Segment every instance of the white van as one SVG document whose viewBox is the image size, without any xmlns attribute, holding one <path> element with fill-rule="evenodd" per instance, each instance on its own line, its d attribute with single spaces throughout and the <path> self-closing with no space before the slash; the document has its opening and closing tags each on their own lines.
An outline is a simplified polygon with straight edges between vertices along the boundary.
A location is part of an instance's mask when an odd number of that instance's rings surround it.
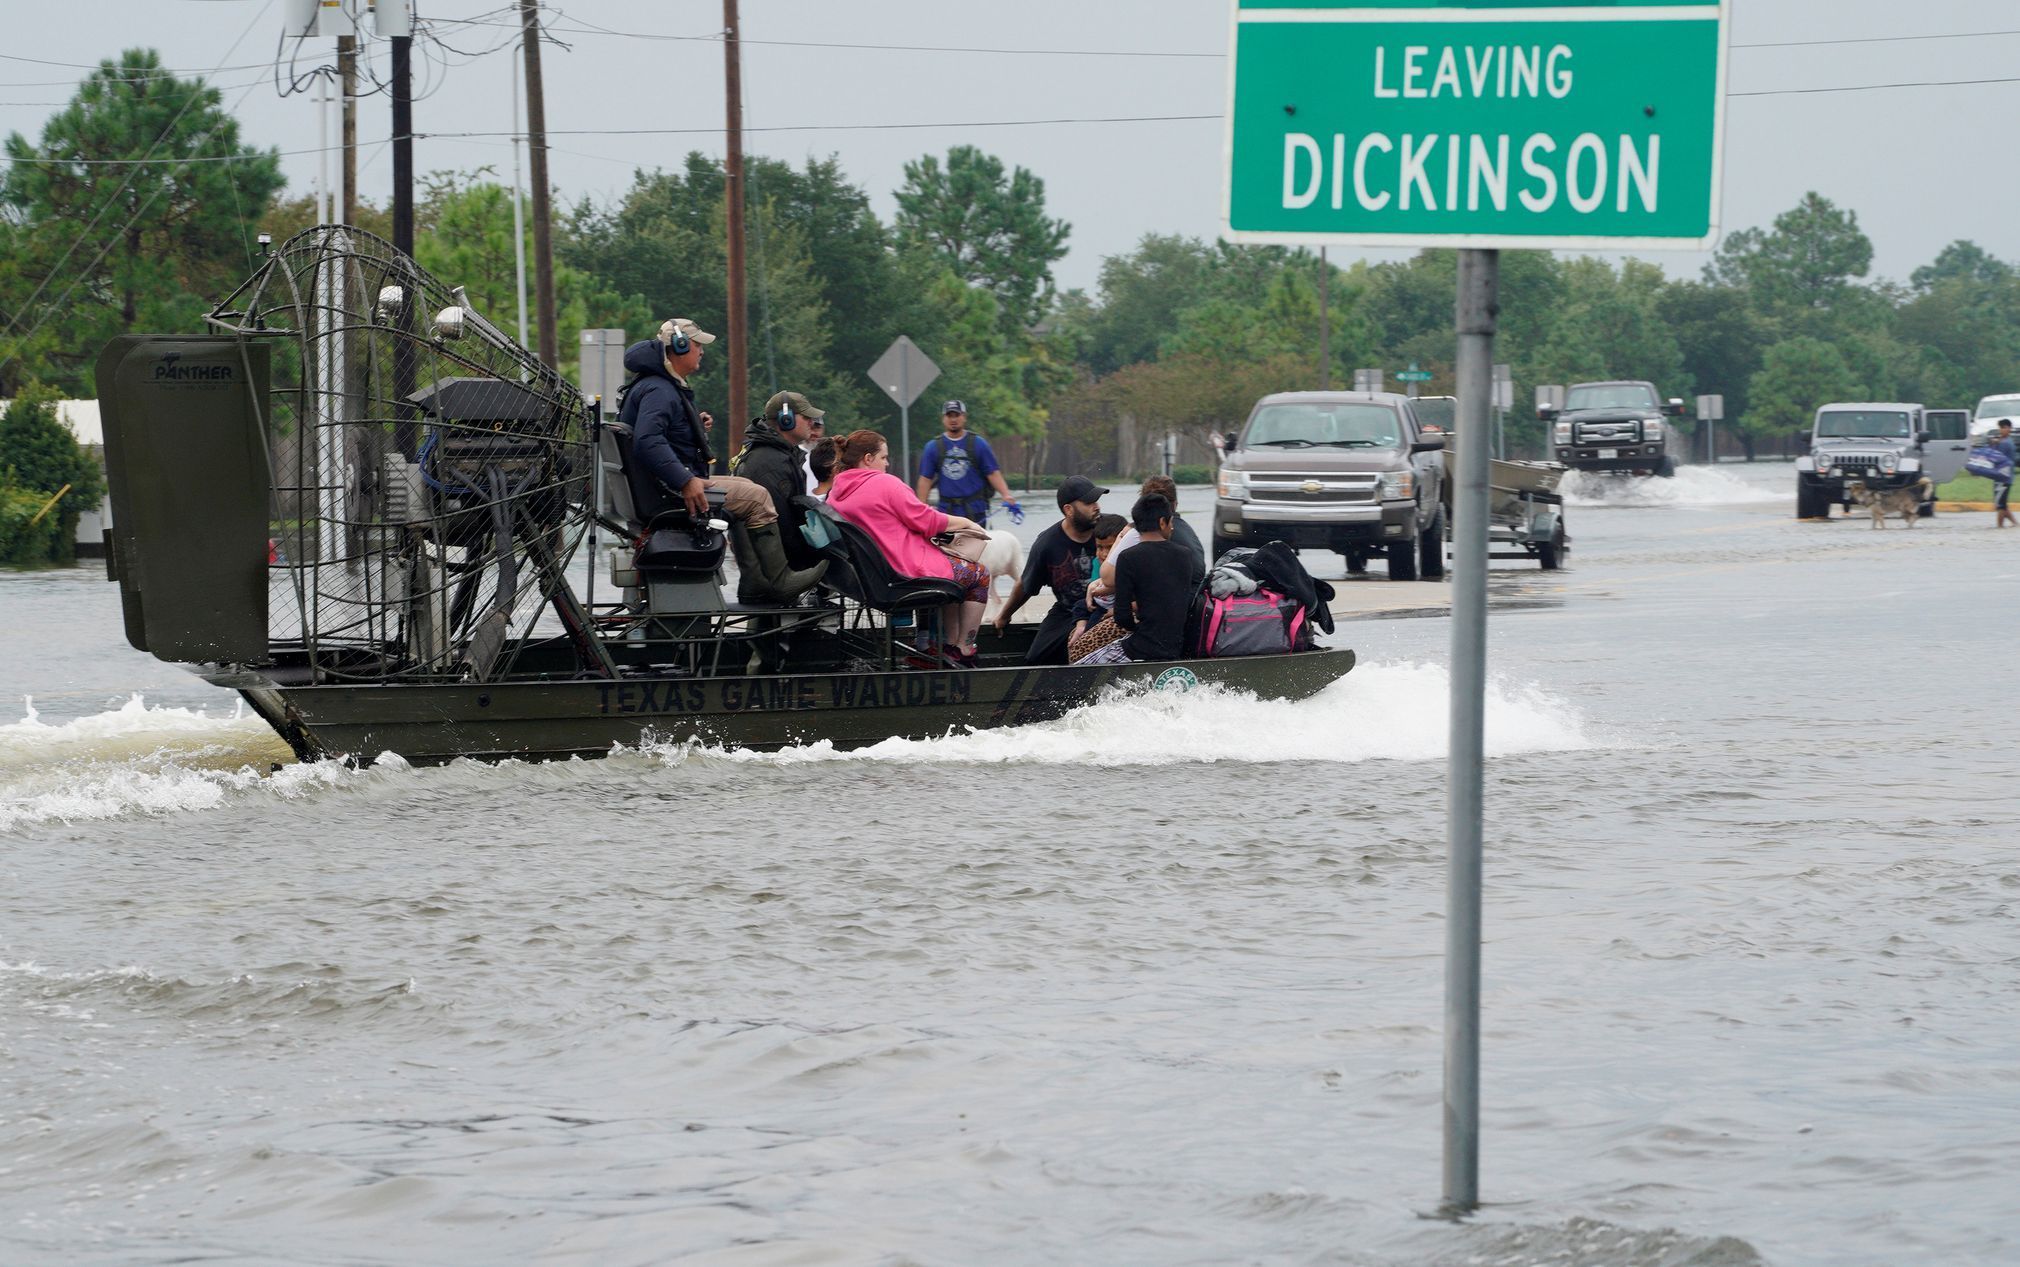
<svg viewBox="0 0 2020 1267">
<path fill-rule="evenodd" d="M 2020 392 L 1986 396 L 1979 401 L 1974 411 L 1971 432 L 1973 436 L 1994 431 L 2000 419 L 2010 419 L 2016 428 L 2020 430 Z"/>
</svg>

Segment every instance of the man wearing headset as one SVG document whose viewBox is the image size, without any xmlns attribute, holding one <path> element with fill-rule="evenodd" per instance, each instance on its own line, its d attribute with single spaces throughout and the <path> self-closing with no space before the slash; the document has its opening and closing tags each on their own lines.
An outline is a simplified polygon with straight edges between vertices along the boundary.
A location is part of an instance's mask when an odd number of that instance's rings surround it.
<svg viewBox="0 0 2020 1267">
<path fill-rule="evenodd" d="M 713 459 L 707 439 L 712 416 L 698 409 L 688 379 L 701 367 L 704 346 L 716 338 L 685 318 L 664 321 L 657 336 L 632 345 L 625 354 L 624 366 L 634 377 L 623 390 L 618 420 L 633 430 L 628 474 L 637 513 L 646 521 L 681 505 L 697 520 L 708 516 L 710 490 L 724 494 L 723 508 L 737 524 L 731 535 L 739 567 L 738 601 L 790 603 L 818 582 L 825 569 L 825 561 L 810 569 L 794 570 L 787 559 L 771 495 L 749 479 L 708 475 Z"/>
<path fill-rule="evenodd" d="M 821 562 L 820 556 L 799 529 L 805 514 L 791 500 L 809 491 L 807 456 L 802 445 L 821 422 L 825 412 L 813 406 L 802 393 L 781 390 L 768 400 L 761 417 L 750 422 L 744 447 L 730 465 L 733 473 L 758 485 L 768 493 L 779 520 L 786 558 L 794 568 L 812 568 Z"/>
<path fill-rule="evenodd" d="M 985 438 L 967 431 L 967 412 L 964 402 L 954 398 L 943 405 L 943 435 L 928 442 L 922 450 L 915 494 L 926 502 L 929 489 L 938 484 L 939 509 L 948 514 L 962 516 L 986 526 L 989 507 L 989 491 L 992 486 L 1009 509 L 1019 504 L 1009 489 L 992 450 Z"/>
</svg>

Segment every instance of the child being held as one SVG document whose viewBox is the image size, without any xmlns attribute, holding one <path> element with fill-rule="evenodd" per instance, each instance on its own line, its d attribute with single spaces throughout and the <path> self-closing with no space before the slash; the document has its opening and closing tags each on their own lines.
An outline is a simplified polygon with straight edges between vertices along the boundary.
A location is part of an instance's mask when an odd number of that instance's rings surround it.
<svg viewBox="0 0 2020 1267">
<path fill-rule="evenodd" d="M 1129 526 L 1129 521 L 1122 515 L 1104 513 L 1096 521 L 1093 530 L 1096 549 L 1087 592 L 1072 609 L 1074 624 L 1069 635 L 1069 642 L 1084 633 L 1088 626 L 1106 614 L 1113 602 L 1112 587 L 1099 587 L 1104 591 L 1098 595 L 1094 592 L 1101 577 L 1104 564 L 1109 557 L 1117 541 Z"/>
</svg>

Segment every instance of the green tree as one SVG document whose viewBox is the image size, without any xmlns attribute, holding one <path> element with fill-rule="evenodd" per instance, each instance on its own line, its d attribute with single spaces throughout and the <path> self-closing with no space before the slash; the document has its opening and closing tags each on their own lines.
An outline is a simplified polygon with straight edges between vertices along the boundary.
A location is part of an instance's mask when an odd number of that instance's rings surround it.
<svg viewBox="0 0 2020 1267">
<path fill-rule="evenodd" d="M 1768 232 L 1754 227 L 1728 235 L 1705 272 L 1707 282 L 1744 288 L 1758 311 L 1788 320 L 1803 333 L 1819 333 L 1825 321 L 1860 289 L 1854 279 L 1865 277 L 1872 263 L 1872 245 L 1858 226 L 1856 213 L 1841 209 L 1812 190 L 1797 206 L 1778 216 Z"/>
<path fill-rule="evenodd" d="M 1666 286 L 1657 298 L 1656 312 L 1676 340 L 1691 391 L 1724 396 L 1726 416 L 1736 418 L 1746 411 L 1749 382 L 1760 367 L 1769 335 L 1764 324 L 1748 303 L 1744 292 L 1735 288 L 1681 280 Z"/>
<path fill-rule="evenodd" d="M 1753 376 L 1748 388 L 1749 410 L 1737 421 L 1750 458 L 1757 440 L 1785 437 L 1792 432 L 1807 430 L 1817 407 L 1832 401 L 1863 398 L 1866 391 L 1835 345 L 1813 337 L 1799 336 L 1773 345 L 1764 356 L 1762 368 Z"/>
<path fill-rule="evenodd" d="M 60 393 L 31 380 L 25 384 L 0 416 L 0 485 L 29 493 L 38 510 L 60 492 L 63 496 L 45 516 L 57 524 L 48 536 L 23 537 L 27 525 L 16 525 L 10 536 L 34 546 L 34 552 L 47 557 L 13 557 L 10 561 L 21 563 L 68 562 L 73 556 L 77 521 L 82 512 L 95 508 L 103 501 L 104 485 L 98 463 L 84 452 L 56 413 Z"/>
<path fill-rule="evenodd" d="M 424 196 L 416 203 L 416 262 L 449 285 L 465 286 L 477 311 L 508 333 L 516 332 L 517 304 L 511 190 L 484 178 L 489 168 L 469 173 L 432 172 L 424 181 Z M 555 270 L 557 320 L 563 375 L 574 376 L 578 370 L 576 331 L 585 328 L 621 327 L 642 332 L 652 323 L 641 298 L 623 295 L 582 270 L 558 261 Z M 538 346 L 537 315 L 529 305 L 528 343 Z M 531 234 L 528 228 L 525 241 L 530 260 Z"/>
<path fill-rule="evenodd" d="M 1918 268 L 1910 276 L 1911 285 L 1917 292 L 1925 292 L 1944 282 L 1961 281 L 1995 285 L 2012 280 L 2016 275 L 2014 268 L 1969 240 L 1957 240 L 1945 246 L 1932 263 Z"/>
<path fill-rule="evenodd" d="M 4 144 L 9 166 L 0 180 L 0 208 L 13 227 L 4 243 L 14 260 L 0 278 L 0 390 L 33 372 L 74 395 L 91 395 L 90 369 L 102 345 L 114 335 L 140 330 L 195 330 L 208 306 L 251 270 L 258 221 L 283 181 L 277 152 L 240 145 L 237 121 L 222 109 L 220 93 L 201 79 L 183 80 L 165 70 L 155 52 L 135 49 L 99 64 L 67 105 L 45 124 L 38 144 L 12 133 Z"/>
<path fill-rule="evenodd" d="M 1050 306 L 1054 294 L 1051 265 L 1064 256 L 1070 225 L 1045 215 L 1044 182 L 1021 165 L 1006 173 L 1003 161 L 972 146 L 956 146 L 948 152 L 945 163 L 932 154 L 905 165 L 905 185 L 894 193 L 897 203 L 896 230 L 902 242 L 932 249 L 964 282 L 989 289 L 997 298 L 1006 332 L 1035 326 Z"/>
</svg>

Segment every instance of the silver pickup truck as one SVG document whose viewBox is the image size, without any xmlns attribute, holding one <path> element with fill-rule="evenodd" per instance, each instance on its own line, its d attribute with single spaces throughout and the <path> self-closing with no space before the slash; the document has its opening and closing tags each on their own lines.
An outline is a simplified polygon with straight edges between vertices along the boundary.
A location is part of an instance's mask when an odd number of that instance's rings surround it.
<svg viewBox="0 0 2020 1267">
<path fill-rule="evenodd" d="M 1256 404 L 1241 430 L 1226 436 L 1214 515 L 1212 554 L 1217 559 L 1231 548 L 1280 540 L 1297 549 L 1321 549 L 1341 553 L 1351 571 L 1360 572 L 1370 557 L 1383 556 L 1392 581 L 1444 575 L 1443 452 L 1446 438 L 1421 426 L 1407 397 L 1393 393 L 1289 392 L 1266 396 Z"/>
</svg>

